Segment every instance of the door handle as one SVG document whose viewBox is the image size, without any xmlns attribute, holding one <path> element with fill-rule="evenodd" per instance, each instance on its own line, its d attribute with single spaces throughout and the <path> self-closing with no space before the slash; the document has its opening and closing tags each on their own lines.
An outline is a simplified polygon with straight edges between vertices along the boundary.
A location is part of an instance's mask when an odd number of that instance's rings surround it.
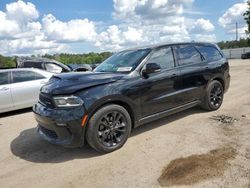
<svg viewBox="0 0 250 188">
<path fill-rule="evenodd" d="M 174 73 L 175 74 L 172 74 L 171 78 L 174 78 L 178 76 L 178 75 Z"/>
<path fill-rule="evenodd" d="M 6 91 L 10 89 L 6 87 L 5 87 L 1 88 L 0 87 L 0 91 Z"/>
</svg>

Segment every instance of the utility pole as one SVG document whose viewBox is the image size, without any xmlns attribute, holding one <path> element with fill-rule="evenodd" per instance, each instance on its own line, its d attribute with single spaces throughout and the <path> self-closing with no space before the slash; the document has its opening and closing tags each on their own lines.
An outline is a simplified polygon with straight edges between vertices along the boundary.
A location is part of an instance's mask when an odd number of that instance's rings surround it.
<svg viewBox="0 0 250 188">
<path fill-rule="evenodd" d="M 238 22 L 236 22 L 236 41 L 238 41 Z"/>
</svg>

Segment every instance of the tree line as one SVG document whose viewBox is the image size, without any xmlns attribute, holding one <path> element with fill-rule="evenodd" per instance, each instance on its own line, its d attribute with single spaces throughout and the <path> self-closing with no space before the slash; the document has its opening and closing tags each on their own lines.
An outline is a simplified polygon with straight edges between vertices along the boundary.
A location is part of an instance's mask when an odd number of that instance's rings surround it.
<svg viewBox="0 0 250 188">
<path fill-rule="evenodd" d="M 96 53 L 90 52 L 92 53 L 82 54 L 66 54 L 66 53 L 50 55 L 48 54 L 41 56 L 36 56 L 32 55 L 33 58 L 40 57 L 52 59 L 56 60 L 67 65 L 68 64 L 97 64 L 102 62 L 112 55 L 113 54 L 112 52 L 108 52 Z M 17 57 L 7 57 L 0 55 L 0 68 L 16 67 L 16 61 Z"/>
<path fill-rule="evenodd" d="M 47 54 L 43 56 L 41 57 L 43 57 L 56 60 L 67 65 L 68 64 L 95 64 L 103 62 L 105 60 L 113 54 L 110 52 L 95 53 L 91 52 L 92 53 L 82 54 L 66 54 L 66 53 L 51 55 Z"/>
<path fill-rule="evenodd" d="M 248 39 L 241 38 L 240 40 L 236 41 L 237 40 L 227 41 L 222 41 L 217 43 L 220 48 L 223 49 L 241 48 L 246 47 L 250 47 L 250 40 Z"/>
</svg>

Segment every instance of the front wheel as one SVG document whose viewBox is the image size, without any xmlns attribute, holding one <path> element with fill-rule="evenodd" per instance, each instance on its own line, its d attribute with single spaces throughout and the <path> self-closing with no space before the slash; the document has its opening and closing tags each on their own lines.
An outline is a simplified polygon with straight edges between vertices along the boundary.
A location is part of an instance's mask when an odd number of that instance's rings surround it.
<svg viewBox="0 0 250 188">
<path fill-rule="evenodd" d="M 117 105 L 107 105 L 96 111 L 90 119 L 87 130 L 86 137 L 87 141 L 90 146 L 96 150 L 101 153 L 108 153 L 116 150 L 120 148 L 124 145 L 128 138 L 130 134 L 131 130 L 131 119 L 129 114 L 126 109 L 121 106 Z"/>
<path fill-rule="evenodd" d="M 213 111 L 218 110 L 221 106 L 223 101 L 224 95 L 224 89 L 221 83 L 222 82 L 216 81 L 218 80 L 214 80 L 208 84 L 202 106 L 204 110 Z"/>
</svg>

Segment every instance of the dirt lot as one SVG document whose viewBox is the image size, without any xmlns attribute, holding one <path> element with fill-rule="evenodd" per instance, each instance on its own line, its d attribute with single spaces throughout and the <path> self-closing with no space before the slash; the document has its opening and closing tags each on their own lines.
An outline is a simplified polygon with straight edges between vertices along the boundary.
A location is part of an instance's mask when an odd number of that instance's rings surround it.
<svg viewBox="0 0 250 188">
<path fill-rule="evenodd" d="M 81 149 L 67 149 L 49 144 L 38 137 L 35 130 L 36 123 L 30 110 L 21 111 L 2 115 L 0 119 L 0 187 L 61 187 L 93 187 L 160 187 L 164 186 L 183 187 L 233 187 L 241 187 L 250 188 L 250 61 L 235 60 L 230 62 L 232 79 L 230 90 L 225 96 L 224 104 L 219 111 L 208 113 L 196 108 L 166 118 L 143 126 L 134 130 L 129 140 L 121 150 L 105 155 L 100 155 L 87 146 Z"/>
</svg>

